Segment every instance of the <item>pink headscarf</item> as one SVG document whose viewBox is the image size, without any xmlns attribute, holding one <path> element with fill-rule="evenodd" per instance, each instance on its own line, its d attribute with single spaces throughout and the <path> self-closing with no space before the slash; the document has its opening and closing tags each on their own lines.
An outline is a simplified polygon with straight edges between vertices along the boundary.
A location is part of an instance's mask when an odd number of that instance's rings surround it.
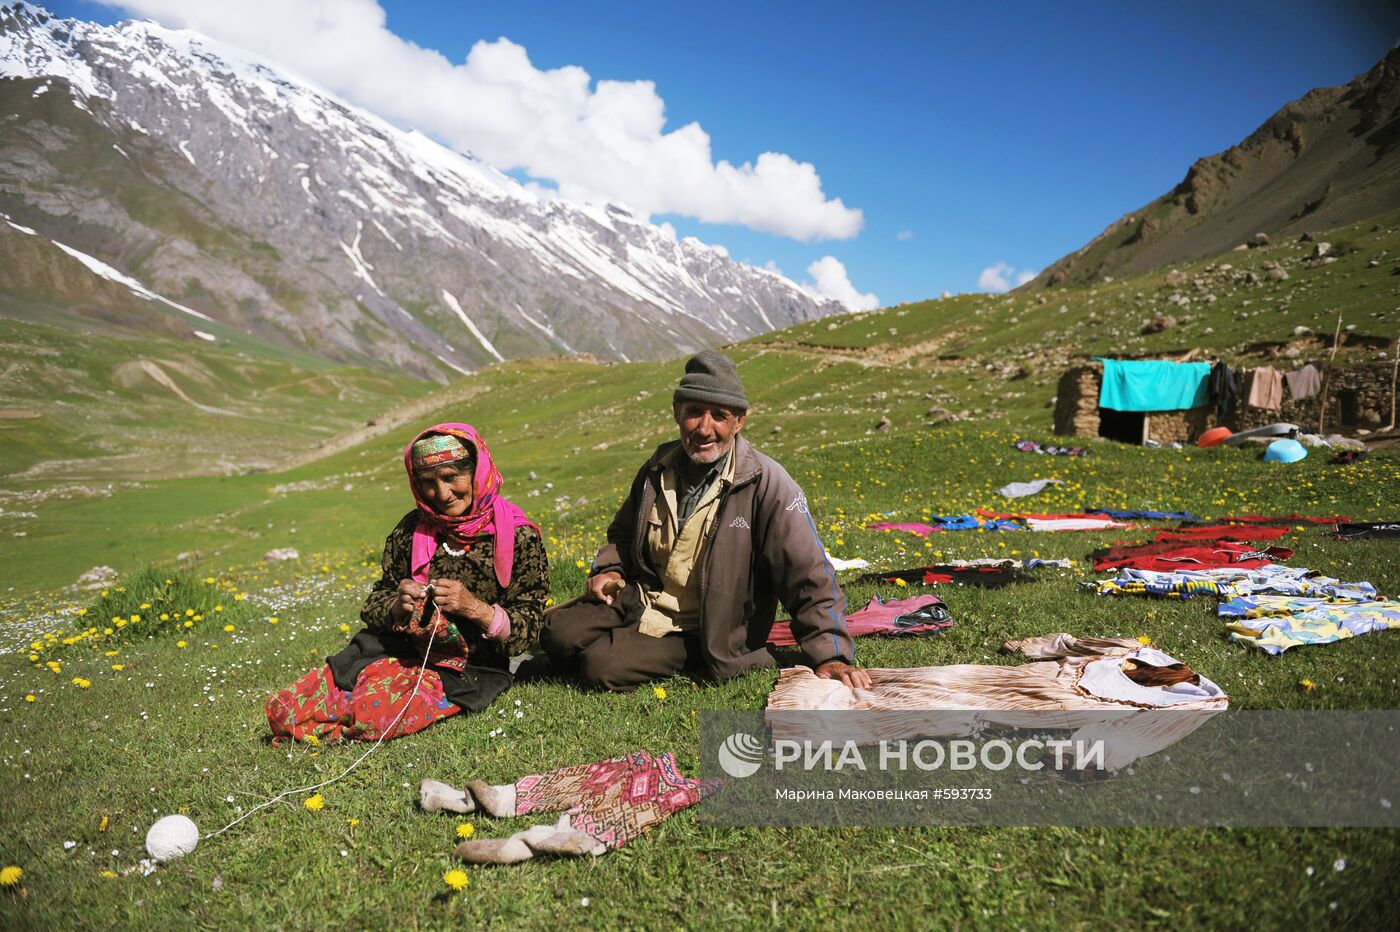
<svg viewBox="0 0 1400 932">
<path fill-rule="evenodd" d="M 493 461 L 487 446 L 472 426 L 462 423 L 441 423 L 420 432 L 405 447 L 404 460 L 412 493 L 419 511 L 419 520 L 413 536 L 411 559 L 412 577 L 420 583 L 427 582 L 429 564 L 443 538 L 462 544 L 494 534 L 494 566 L 497 579 L 502 589 L 508 588 L 512 574 L 515 530 L 524 525 L 540 530 L 518 506 L 500 496 L 502 478 Z M 412 459 L 412 445 L 424 436 L 443 434 L 458 437 L 474 451 L 476 463 L 473 478 L 473 498 L 470 510 L 464 515 L 453 517 L 439 514 L 424 500 L 415 481 Z"/>
</svg>

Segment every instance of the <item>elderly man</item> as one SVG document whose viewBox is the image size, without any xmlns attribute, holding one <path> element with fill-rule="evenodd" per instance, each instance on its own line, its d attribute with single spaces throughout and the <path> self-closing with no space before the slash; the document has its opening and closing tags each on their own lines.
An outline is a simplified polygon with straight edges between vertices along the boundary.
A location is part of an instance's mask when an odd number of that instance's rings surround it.
<svg viewBox="0 0 1400 932">
<path fill-rule="evenodd" d="M 869 675 L 853 667 L 853 645 L 844 624 L 845 600 L 808 511 L 804 492 L 779 464 L 755 450 L 741 434 L 749 404 L 732 359 L 706 350 L 689 359 L 672 401 L 680 439 L 663 444 L 642 467 L 607 532 L 608 543 L 596 555 L 584 599 L 553 613 L 539 639 L 557 671 L 576 673 L 585 684 L 620 692 L 688 670 L 721 678 L 776 664 L 766 644 L 779 601 L 791 615 L 794 636 L 816 674 L 856 687 L 868 687 Z"/>
</svg>

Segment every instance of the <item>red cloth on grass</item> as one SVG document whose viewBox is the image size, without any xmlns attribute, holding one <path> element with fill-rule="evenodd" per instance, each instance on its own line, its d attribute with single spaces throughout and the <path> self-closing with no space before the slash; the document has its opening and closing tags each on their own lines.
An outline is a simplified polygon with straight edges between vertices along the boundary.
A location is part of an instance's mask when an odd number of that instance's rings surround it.
<svg viewBox="0 0 1400 932">
<path fill-rule="evenodd" d="M 900 626 L 897 622 L 899 618 L 929 608 L 934 615 L 946 615 L 946 607 L 938 596 L 922 595 L 905 599 L 882 602 L 878 596 L 872 598 L 865 608 L 846 617 L 846 629 L 852 637 L 871 635 L 931 635 L 951 627 L 954 621 L 951 617 L 925 623 Z M 774 623 L 766 643 L 773 646 L 793 646 L 797 643 L 792 634 L 789 620 Z"/>
<path fill-rule="evenodd" d="M 1245 543 L 1224 541 L 1189 543 L 1167 541 L 1111 548 L 1094 556 L 1094 570 L 1133 568 L 1164 572 L 1224 567 L 1243 569 L 1255 569 L 1271 563 L 1289 559 L 1294 553 L 1291 549 L 1275 547 L 1262 551 Z"/>
<path fill-rule="evenodd" d="M 1289 528 L 1272 526 L 1237 526 L 1220 525 L 1216 526 L 1170 529 L 1159 532 L 1153 540 L 1160 541 L 1218 540 L 1229 541 L 1266 541 L 1275 540 L 1289 533 Z"/>
<path fill-rule="evenodd" d="M 1351 518 L 1347 516 L 1319 517 L 1306 517 L 1295 514 L 1273 517 L 1254 515 L 1221 518 L 1221 521 L 1239 524 L 1292 524 L 1296 523 L 1331 524 L 1339 522 L 1350 522 Z"/>
</svg>

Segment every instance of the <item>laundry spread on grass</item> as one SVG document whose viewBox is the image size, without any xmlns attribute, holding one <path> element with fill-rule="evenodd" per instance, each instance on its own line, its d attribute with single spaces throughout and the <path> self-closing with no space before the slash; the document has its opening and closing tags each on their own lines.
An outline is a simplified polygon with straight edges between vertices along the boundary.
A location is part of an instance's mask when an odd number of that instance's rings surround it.
<svg viewBox="0 0 1400 932">
<path fill-rule="evenodd" d="M 952 626 L 955 622 L 945 603 L 937 596 L 929 594 L 905 599 L 886 601 L 878 596 L 873 597 L 862 610 L 846 615 L 845 624 L 847 632 L 853 637 L 873 635 L 929 635 L 936 634 Z M 775 622 L 769 634 L 767 644 L 778 647 L 795 646 L 797 642 L 792 632 L 790 620 Z"/>
<path fill-rule="evenodd" d="M 1017 665 L 965 664 L 903 669 L 869 669 L 872 687 L 856 690 L 836 680 L 822 679 L 805 666 L 783 669 L 768 699 L 765 714 L 774 738 L 840 740 L 839 730 L 858 726 L 862 740 L 881 741 L 974 734 L 988 727 L 1045 727 L 1045 719 L 1033 713 L 1057 712 L 1056 726 L 1105 738 L 1105 767 L 1112 772 L 1178 742 L 1203 724 L 1208 715 L 1152 716 L 1153 709 L 1209 712 L 1228 708 L 1228 697 L 1218 685 L 1163 652 L 1131 638 L 1077 638 L 1063 632 L 1005 643 L 1002 649 L 1036 661 Z M 889 714 L 861 717 L 857 726 L 848 717 L 814 716 L 810 712 L 843 712 L 856 710 Z"/>
<path fill-rule="evenodd" d="M 1280 516 L 1268 516 L 1252 515 L 1225 517 L 1216 520 L 1221 522 L 1234 524 L 1269 525 L 1290 525 L 1302 523 L 1317 524 L 1327 524 L 1346 523 L 1352 520 L 1350 516 L 1310 517 L 1294 514 Z"/>
<path fill-rule="evenodd" d="M 1232 567 L 1236 569 L 1257 569 L 1292 557 L 1295 551 L 1277 546 L 1261 550 L 1245 542 L 1218 541 L 1164 541 L 1130 545 L 1121 545 L 1093 552 L 1094 569 L 1098 571 L 1122 568 L 1133 568 L 1166 572 L 1184 569 L 1205 569 L 1215 567 Z"/>
<path fill-rule="evenodd" d="M 1290 533 L 1291 527 L 1263 525 L 1259 526 L 1215 525 L 1213 526 L 1189 527 L 1162 530 L 1155 536 L 1154 541 L 1211 541 L 1218 540 L 1239 542 L 1248 541 L 1269 541 L 1276 540 Z"/>
<path fill-rule="evenodd" d="M 1044 446 L 1037 442 L 1030 440 L 1017 440 L 1012 445 L 1021 452 L 1059 456 L 1080 457 L 1087 456 L 1089 451 L 1082 447 L 1074 447 Z"/>
<path fill-rule="evenodd" d="M 1276 595 L 1240 596 L 1221 604 L 1217 610 L 1220 617 L 1230 619 L 1226 626 L 1232 640 L 1254 646 L 1274 656 L 1295 646 L 1320 645 L 1400 626 L 1400 602 L 1384 600 L 1345 600 Z"/>
<path fill-rule="evenodd" d="M 1012 498 L 1028 497 L 1044 490 L 1047 486 L 1063 484 L 1063 480 L 1055 479 L 1037 479 L 1023 482 L 1013 482 L 997 490 L 1003 497 Z"/>
<path fill-rule="evenodd" d="M 1362 601 L 1375 598 L 1377 589 L 1369 582 L 1344 583 L 1337 579 L 1321 575 L 1308 568 L 1269 564 L 1257 569 L 1219 568 L 1162 572 L 1132 568 L 1120 569 L 1113 578 L 1083 583 L 1083 587 L 1100 595 L 1140 595 L 1187 600 L 1199 594 L 1227 599 L 1258 594 L 1319 597 Z"/>
<path fill-rule="evenodd" d="M 857 582 L 892 583 L 900 582 L 906 584 L 920 585 L 959 584 L 998 588 L 1030 578 L 1018 568 L 1006 566 L 977 566 L 969 567 L 938 564 L 911 568 L 867 573 L 858 578 Z"/>
<path fill-rule="evenodd" d="M 1386 539 L 1400 538 L 1400 521 L 1386 521 L 1382 522 L 1352 523 L 1338 523 L 1335 528 L 1335 536 L 1339 539 L 1346 540 L 1369 539 L 1377 538 Z"/>
<path fill-rule="evenodd" d="M 1008 521 L 1024 521 L 1027 529 L 1040 532 L 1125 529 L 1133 525 L 1116 521 L 1098 514 L 1084 513 L 1009 513 L 997 512 L 984 508 L 979 508 L 976 513 L 984 518 Z"/>
<path fill-rule="evenodd" d="M 1085 514 L 1105 516 L 1117 520 L 1165 520 L 1196 521 L 1201 520 L 1192 513 L 1184 511 L 1170 512 L 1147 510 L 1123 510 L 1103 508 L 1093 508 L 1087 510 Z"/>
<path fill-rule="evenodd" d="M 867 530 L 886 531 L 903 531 L 926 537 L 934 532 L 980 530 L 999 531 L 1026 530 L 1023 526 L 1012 521 L 992 519 L 981 519 L 972 515 L 958 515 L 947 517 L 932 516 L 931 520 L 939 522 L 936 525 L 922 522 L 877 522 L 866 525 Z"/>
</svg>

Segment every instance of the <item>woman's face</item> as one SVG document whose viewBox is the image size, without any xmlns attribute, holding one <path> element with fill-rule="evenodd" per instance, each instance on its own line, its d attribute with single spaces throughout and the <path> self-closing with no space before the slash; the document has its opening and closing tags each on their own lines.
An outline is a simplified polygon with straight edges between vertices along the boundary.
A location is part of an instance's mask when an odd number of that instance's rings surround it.
<svg viewBox="0 0 1400 932">
<path fill-rule="evenodd" d="M 415 478 L 420 494 L 434 511 L 448 517 L 462 516 L 470 510 L 473 502 L 473 486 L 471 473 L 466 470 L 467 462 L 443 464 L 417 473 Z"/>
</svg>

